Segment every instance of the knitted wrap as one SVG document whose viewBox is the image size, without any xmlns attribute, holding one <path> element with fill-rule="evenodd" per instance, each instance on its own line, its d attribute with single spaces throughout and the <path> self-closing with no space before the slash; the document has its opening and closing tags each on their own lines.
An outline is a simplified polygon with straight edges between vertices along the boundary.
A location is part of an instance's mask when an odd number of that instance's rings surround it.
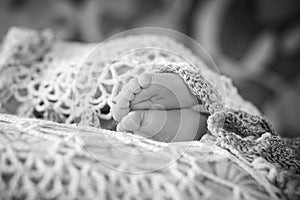
<svg viewBox="0 0 300 200">
<path fill-rule="evenodd" d="M 182 45 L 169 38 L 163 36 L 147 35 L 133 36 L 112 40 L 101 45 L 96 57 L 87 57 L 95 45 L 58 42 L 53 41 L 53 37 L 50 31 L 37 32 L 32 30 L 12 28 L 2 43 L 0 54 L 0 112 L 14 115 L 0 114 L 0 199 L 7 199 L 230 199 L 300 199 L 300 180 L 299 139 L 290 140 L 280 138 L 272 129 L 270 125 L 254 106 L 240 96 L 228 77 L 221 76 L 210 70 L 208 64 L 194 55 Z M 152 141 L 139 136 L 107 130 L 115 127 L 110 110 L 111 100 L 130 76 L 139 74 L 145 71 L 152 71 L 158 73 L 176 73 L 183 79 L 193 94 L 197 96 L 210 114 L 208 121 L 208 133 L 199 141 L 170 144 Z M 222 87 L 215 83 L 216 79 L 222 81 Z M 165 49 L 180 55 L 166 53 Z M 123 54 L 133 49 L 137 50 L 124 55 Z M 135 152 L 140 156 L 135 156 L 129 152 Z"/>
</svg>

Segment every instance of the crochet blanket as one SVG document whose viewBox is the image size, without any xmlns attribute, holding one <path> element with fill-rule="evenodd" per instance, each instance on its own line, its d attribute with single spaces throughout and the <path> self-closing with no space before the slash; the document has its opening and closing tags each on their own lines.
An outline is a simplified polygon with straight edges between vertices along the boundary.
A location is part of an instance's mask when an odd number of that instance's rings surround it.
<svg viewBox="0 0 300 200">
<path fill-rule="evenodd" d="M 95 44 L 78 44 L 53 41 L 52 32 L 47 30 L 39 32 L 25 29 L 12 28 L 2 43 L 0 54 L 0 112 L 14 115 L 0 114 L 0 198 L 6 199 L 174 199 L 300 199 L 300 180 L 299 139 L 283 139 L 276 135 L 269 124 L 255 107 L 240 96 L 228 77 L 219 75 L 210 69 L 209 62 L 196 56 L 182 45 L 167 37 L 154 35 L 142 35 L 116 39 L 104 43 L 89 55 Z M 190 143 L 167 143 L 157 142 L 127 133 L 114 132 L 115 123 L 112 119 L 110 110 L 111 100 L 130 76 L 141 73 L 148 70 L 158 72 L 176 73 L 182 77 L 193 93 L 202 101 L 210 115 L 208 119 L 208 132 L 201 140 Z M 178 54 L 166 53 L 165 49 Z M 182 58 L 188 58 L 188 62 Z"/>
</svg>

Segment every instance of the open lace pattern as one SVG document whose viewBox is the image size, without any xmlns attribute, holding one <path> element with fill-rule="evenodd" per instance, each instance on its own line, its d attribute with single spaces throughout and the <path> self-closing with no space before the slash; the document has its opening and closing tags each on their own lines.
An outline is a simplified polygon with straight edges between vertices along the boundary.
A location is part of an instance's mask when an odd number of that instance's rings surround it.
<svg viewBox="0 0 300 200">
<path fill-rule="evenodd" d="M 2 43 L 0 55 L 0 112 L 14 114 L 15 116 L 0 114 L 0 198 L 43 199 L 93 199 L 97 198 L 110 199 L 178 199 L 246 199 L 300 199 L 300 178 L 299 139 L 283 139 L 276 135 L 268 123 L 255 107 L 240 96 L 228 77 L 221 76 L 209 69 L 209 64 L 194 55 L 182 45 L 166 37 L 152 35 L 130 36 L 109 41 L 100 46 L 97 56 L 86 58 L 95 45 L 54 42 L 50 30 L 38 32 L 32 30 L 12 28 Z M 101 128 L 112 129 L 115 125 L 110 112 L 111 101 L 129 77 L 148 70 L 163 73 L 176 73 L 184 80 L 191 90 L 202 102 L 209 113 L 208 124 L 209 133 L 198 142 L 168 144 L 156 142 L 134 135 L 106 130 Z M 106 164 L 126 171 L 147 170 L 151 172 L 138 174 L 122 173 L 101 164 L 85 150 L 89 140 L 83 145 L 74 129 L 82 138 L 95 136 L 97 142 L 90 145 Z M 142 152 L 160 152 L 151 155 L 145 154 L 142 158 L 130 157 L 115 149 L 112 144 L 117 144 L 131 151 Z M 177 156 L 179 157 L 171 164 L 157 171 L 159 160 L 167 162 Z M 40 118 L 50 120 L 46 121 L 20 117 Z M 209 155 L 204 156 L 205 149 L 210 149 Z M 80 126 L 69 125 L 75 123 Z"/>
</svg>

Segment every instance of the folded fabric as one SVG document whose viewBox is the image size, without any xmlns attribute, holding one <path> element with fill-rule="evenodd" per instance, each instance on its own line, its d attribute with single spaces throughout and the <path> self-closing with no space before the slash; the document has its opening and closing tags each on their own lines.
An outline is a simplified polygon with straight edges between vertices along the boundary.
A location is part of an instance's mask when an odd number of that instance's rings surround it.
<svg viewBox="0 0 300 200">
<path fill-rule="evenodd" d="M 0 199 L 136 199 L 221 199 L 275 199 L 298 198 L 291 190 L 296 177 L 291 178 L 286 182 L 287 190 L 281 190 L 270 182 L 281 180 L 282 173 L 275 174 L 277 171 L 275 166 L 261 159 L 255 168 L 243 159 L 236 157 L 226 150 L 214 145 L 214 139 L 207 137 L 200 141 L 169 144 L 157 142 L 138 136 L 89 127 L 60 124 L 54 122 L 35 119 L 30 119 L 0 114 Z"/>
</svg>

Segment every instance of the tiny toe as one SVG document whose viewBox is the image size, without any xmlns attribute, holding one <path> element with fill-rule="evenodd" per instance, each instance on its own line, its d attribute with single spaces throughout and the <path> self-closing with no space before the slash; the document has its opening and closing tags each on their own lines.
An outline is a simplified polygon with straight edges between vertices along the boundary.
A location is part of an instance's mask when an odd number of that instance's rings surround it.
<svg viewBox="0 0 300 200">
<path fill-rule="evenodd" d="M 122 119 L 119 125 L 120 125 L 121 129 L 128 131 L 134 131 L 138 130 L 141 126 L 141 123 L 143 116 L 142 117 L 143 112 L 138 112 L 132 111 Z"/>
<path fill-rule="evenodd" d="M 120 96 L 124 99 L 130 101 L 134 99 L 134 93 L 130 91 L 127 87 L 124 87 L 119 94 L 119 96 Z"/>
<path fill-rule="evenodd" d="M 130 80 L 126 86 L 131 92 L 136 94 L 140 92 L 141 91 L 141 87 L 138 82 L 137 78 L 134 78 Z"/>
<path fill-rule="evenodd" d="M 129 105 L 129 101 L 124 99 L 120 96 L 118 98 L 117 96 L 116 102 L 116 106 L 120 107 L 121 108 L 125 108 L 129 107 L 130 103 Z"/>
<path fill-rule="evenodd" d="M 145 74 L 140 75 L 137 80 L 138 80 L 138 82 L 140 86 L 140 87 L 145 88 L 149 87 L 150 83 L 151 85 L 152 76 L 149 74 L 145 73 Z"/>
<path fill-rule="evenodd" d="M 113 104 L 112 107 L 112 113 L 113 117 L 116 121 L 120 122 L 125 115 L 127 115 L 130 111 L 129 107 L 125 108 L 121 108 L 117 106 L 115 105 L 117 104 Z"/>
</svg>

